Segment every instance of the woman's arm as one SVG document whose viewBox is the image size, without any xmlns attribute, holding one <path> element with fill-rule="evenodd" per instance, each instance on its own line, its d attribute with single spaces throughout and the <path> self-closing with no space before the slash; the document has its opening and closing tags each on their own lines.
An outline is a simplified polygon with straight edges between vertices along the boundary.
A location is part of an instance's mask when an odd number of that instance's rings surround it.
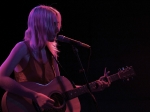
<svg viewBox="0 0 150 112">
<path fill-rule="evenodd" d="M 55 100 L 51 99 L 47 96 L 43 94 L 39 93 L 36 92 L 23 86 L 8 76 L 10 76 L 10 75 L 13 71 L 16 66 L 20 61 L 27 53 L 27 49 L 26 45 L 22 42 L 20 42 L 15 45 L 15 46 L 12 50 L 7 58 L 1 66 L 0 69 L 0 87 L 4 89 L 5 89 L 5 90 L 18 95 L 22 95 L 21 96 L 29 98 L 36 102 L 41 108 L 48 109 L 51 107 L 53 107 L 54 101 Z"/>
<path fill-rule="evenodd" d="M 9 55 L 6 59 L 2 64 L 0 70 L 0 87 L 6 90 L 7 91 L 20 95 L 33 99 L 35 95 L 36 92 L 33 91 L 22 86 L 17 82 L 8 76 L 10 76 L 10 75 L 13 71 L 16 66 L 20 61 L 27 53 L 27 49 L 26 45 L 22 42 L 18 42 L 20 43 L 17 43 L 11 51 Z"/>
</svg>

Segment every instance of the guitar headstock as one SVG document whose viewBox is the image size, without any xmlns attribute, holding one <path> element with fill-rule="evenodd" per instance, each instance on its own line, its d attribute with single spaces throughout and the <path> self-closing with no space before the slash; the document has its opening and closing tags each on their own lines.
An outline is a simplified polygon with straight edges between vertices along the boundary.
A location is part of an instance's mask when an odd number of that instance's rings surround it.
<svg viewBox="0 0 150 112">
<path fill-rule="evenodd" d="M 134 78 L 132 77 L 136 75 L 132 66 L 129 67 L 124 68 L 123 67 L 121 71 L 121 68 L 118 73 L 117 73 L 120 79 L 125 79 L 129 80 L 129 78 Z"/>
</svg>

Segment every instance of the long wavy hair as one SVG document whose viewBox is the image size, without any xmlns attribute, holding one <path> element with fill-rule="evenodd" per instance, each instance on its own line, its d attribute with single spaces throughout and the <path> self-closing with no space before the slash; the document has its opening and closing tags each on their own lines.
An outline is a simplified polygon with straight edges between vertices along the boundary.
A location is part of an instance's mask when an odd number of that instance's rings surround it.
<svg viewBox="0 0 150 112">
<path fill-rule="evenodd" d="M 53 36 L 55 33 L 55 22 L 54 24 L 56 17 L 57 17 L 59 24 L 58 26 L 60 30 L 61 24 L 61 16 L 59 12 L 59 11 L 54 8 L 50 6 L 42 5 L 41 5 L 34 7 L 30 12 L 28 18 L 28 27 L 26 31 L 25 32 L 24 40 L 26 41 L 30 41 L 30 45 L 32 49 L 36 49 L 37 48 L 41 49 L 46 45 L 52 54 L 56 57 L 59 56 L 56 54 L 60 51 L 57 48 L 57 41 L 56 43 L 55 39 L 51 39 L 54 40 L 52 42 L 48 41 L 48 38 L 53 38 Z"/>
</svg>

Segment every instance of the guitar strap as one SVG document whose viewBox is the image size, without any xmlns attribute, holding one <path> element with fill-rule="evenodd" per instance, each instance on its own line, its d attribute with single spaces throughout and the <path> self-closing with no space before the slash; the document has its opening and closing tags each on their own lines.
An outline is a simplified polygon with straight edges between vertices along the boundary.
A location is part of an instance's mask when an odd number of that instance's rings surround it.
<svg viewBox="0 0 150 112">
<path fill-rule="evenodd" d="M 47 45 L 46 47 L 46 54 L 49 59 L 50 57 L 49 61 L 50 65 L 55 76 L 56 78 L 56 73 L 54 69 L 52 58 L 55 56 L 52 55 L 51 51 L 48 50 Z M 54 59 L 55 59 L 56 58 L 54 58 Z"/>
</svg>

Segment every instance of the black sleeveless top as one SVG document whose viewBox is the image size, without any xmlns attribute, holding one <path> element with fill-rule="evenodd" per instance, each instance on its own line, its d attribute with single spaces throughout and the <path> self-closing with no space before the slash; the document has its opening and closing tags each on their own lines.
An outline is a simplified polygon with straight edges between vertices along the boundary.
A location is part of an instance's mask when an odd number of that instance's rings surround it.
<svg viewBox="0 0 150 112">
<path fill-rule="evenodd" d="M 29 45 L 29 42 L 27 41 L 25 41 L 25 43 L 28 49 L 28 51 L 30 55 L 30 57 L 27 65 L 22 71 L 18 72 L 17 73 L 14 69 L 14 74 L 16 81 L 21 82 L 29 81 L 30 82 L 35 82 L 43 84 L 45 84 L 52 80 L 55 76 L 55 72 L 54 70 L 52 58 L 53 60 L 53 58 L 49 51 L 47 49 L 46 52 L 48 60 L 46 63 L 42 64 L 37 61 L 34 57 L 31 51 L 31 49 Z"/>
</svg>

